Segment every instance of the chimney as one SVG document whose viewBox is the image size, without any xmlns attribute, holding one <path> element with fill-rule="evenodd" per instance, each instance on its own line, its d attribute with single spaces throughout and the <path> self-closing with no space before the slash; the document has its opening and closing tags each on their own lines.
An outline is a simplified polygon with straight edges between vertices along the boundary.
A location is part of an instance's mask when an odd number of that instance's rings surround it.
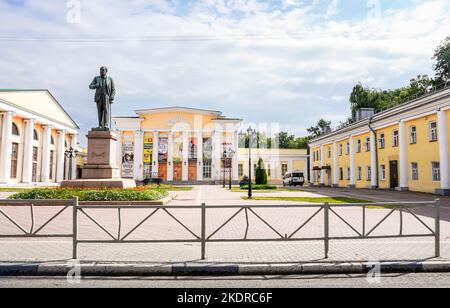
<svg viewBox="0 0 450 308">
<path fill-rule="evenodd" d="M 355 120 L 356 122 L 361 121 L 374 116 L 375 114 L 375 109 L 373 108 L 361 108 L 356 111 Z"/>
</svg>

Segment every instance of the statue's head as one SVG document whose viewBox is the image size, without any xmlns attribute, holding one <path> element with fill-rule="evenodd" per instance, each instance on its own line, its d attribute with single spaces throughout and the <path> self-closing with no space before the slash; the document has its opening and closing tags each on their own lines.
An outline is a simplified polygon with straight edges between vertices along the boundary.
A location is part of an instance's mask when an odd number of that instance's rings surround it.
<svg viewBox="0 0 450 308">
<path fill-rule="evenodd" d="M 106 76 L 108 72 L 108 68 L 106 66 L 102 66 L 100 69 L 100 73 L 101 77 L 105 77 Z"/>
</svg>

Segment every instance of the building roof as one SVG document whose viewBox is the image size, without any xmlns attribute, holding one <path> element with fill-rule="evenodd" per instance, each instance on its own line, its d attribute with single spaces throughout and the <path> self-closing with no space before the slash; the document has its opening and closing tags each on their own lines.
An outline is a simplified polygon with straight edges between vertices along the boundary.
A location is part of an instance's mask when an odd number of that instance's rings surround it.
<svg viewBox="0 0 450 308">
<path fill-rule="evenodd" d="M 252 156 L 272 156 L 276 155 L 287 156 L 306 156 L 308 155 L 308 151 L 303 149 L 288 149 L 262 148 L 260 149 L 252 149 Z M 240 148 L 238 149 L 239 155 L 248 155 L 249 153 L 249 149 L 247 148 Z"/>
<path fill-rule="evenodd" d="M 356 129 L 385 120 L 391 118 L 395 118 L 407 113 L 416 113 L 419 108 L 426 108 L 424 107 L 429 106 L 438 101 L 442 101 L 444 105 L 449 103 L 445 100 L 450 96 L 450 84 L 446 84 L 444 87 L 430 92 L 420 96 L 416 96 L 409 98 L 403 103 L 375 114 L 373 117 L 364 119 L 350 124 L 346 126 L 316 138 L 310 141 L 310 144 L 315 144 L 323 140 L 351 132 Z"/>
<path fill-rule="evenodd" d="M 220 117 L 221 117 L 222 113 L 223 112 L 213 110 L 201 109 L 185 107 L 175 106 L 174 107 L 154 108 L 138 110 L 134 111 L 138 114 L 149 114 L 153 113 L 172 112 L 181 112 L 196 113 L 209 114 L 213 116 Z"/>
<path fill-rule="evenodd" d="M 28 112 L 50 120 L 74 129 L 80 129 L 76 123 L 65 110 L 54 96 L 47 89 L 0 89 L 0 102 L 4 103 L 11 106 Z"/>
</svg>

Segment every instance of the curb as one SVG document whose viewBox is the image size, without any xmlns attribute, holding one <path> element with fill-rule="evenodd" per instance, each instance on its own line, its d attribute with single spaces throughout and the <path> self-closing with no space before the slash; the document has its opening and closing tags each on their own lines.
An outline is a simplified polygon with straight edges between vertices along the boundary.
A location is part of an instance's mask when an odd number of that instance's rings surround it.
<svg viewBox="0 0 450 308">
<path fill-rule="evenodd" d="M 68 263 L 8 263 L 0 264 L 0 277 L 35 276 L 65 276 L 69 274 L 80 274 L 85 277 L 91 277 L 96 276 L 100 277 L 149 276 L 206 276 L 271 275 L 316 275 L 339 274 L 366 274 L 378 267 L 382 273 L 434 273 L 450 272 L 450 261 L 440 262 L 436 261 L 424 262 L 395 262 L 373 263 L 316 263 L 294 264 L 169 264 L 163 265 L 159 264 L 131 263 L 84 263 L 78 264 L 73 261 Z"/>
</svg>

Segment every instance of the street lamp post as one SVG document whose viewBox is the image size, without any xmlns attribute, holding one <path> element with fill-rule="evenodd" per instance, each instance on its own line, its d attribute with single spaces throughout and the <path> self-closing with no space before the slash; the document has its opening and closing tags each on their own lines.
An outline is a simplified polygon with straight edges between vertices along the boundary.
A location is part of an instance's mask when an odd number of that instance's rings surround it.
<svg viewBox="0 0 450 308">
<path fill-rule="evenodd" d="M 222 167 L 223 179 L 223 188 L 227 187 L 226 186 L 226 170 L 227 156 L 227 152 L 225 149 L 222 155 L 222 165 L 223 163 Z"/>
<path fill-rule="evenodd" d="M 253 194 L 252 189 L 252 155 L 251 157 L 252 138 L 255 133 L 255 130 L 250 127 L 247 130 L 247 135 L 246 135 L 243 133 L 240 134 L 242 138 L 247 136 L 249 140 L 249 174 L 248 193 L 248 197 L 249 199 L 252 198 Z M 245 137 L 244 139 L 244 144 L 245 142 Z M 244 146 L 245 148 L 245 143 Z"/>
<path fill-rule="evenodd" d="M 79 152 L 77 151 L 79 150 L 73 149 L 71 146 L 71 148 L 65 151 L 65 157 L 69 159 L 69 180 L 73 179 L 72 178 L 72 171 L 73 173 L 72 167 L 73 163 L 73 159 L 77 157 Z"/>
</svg>

